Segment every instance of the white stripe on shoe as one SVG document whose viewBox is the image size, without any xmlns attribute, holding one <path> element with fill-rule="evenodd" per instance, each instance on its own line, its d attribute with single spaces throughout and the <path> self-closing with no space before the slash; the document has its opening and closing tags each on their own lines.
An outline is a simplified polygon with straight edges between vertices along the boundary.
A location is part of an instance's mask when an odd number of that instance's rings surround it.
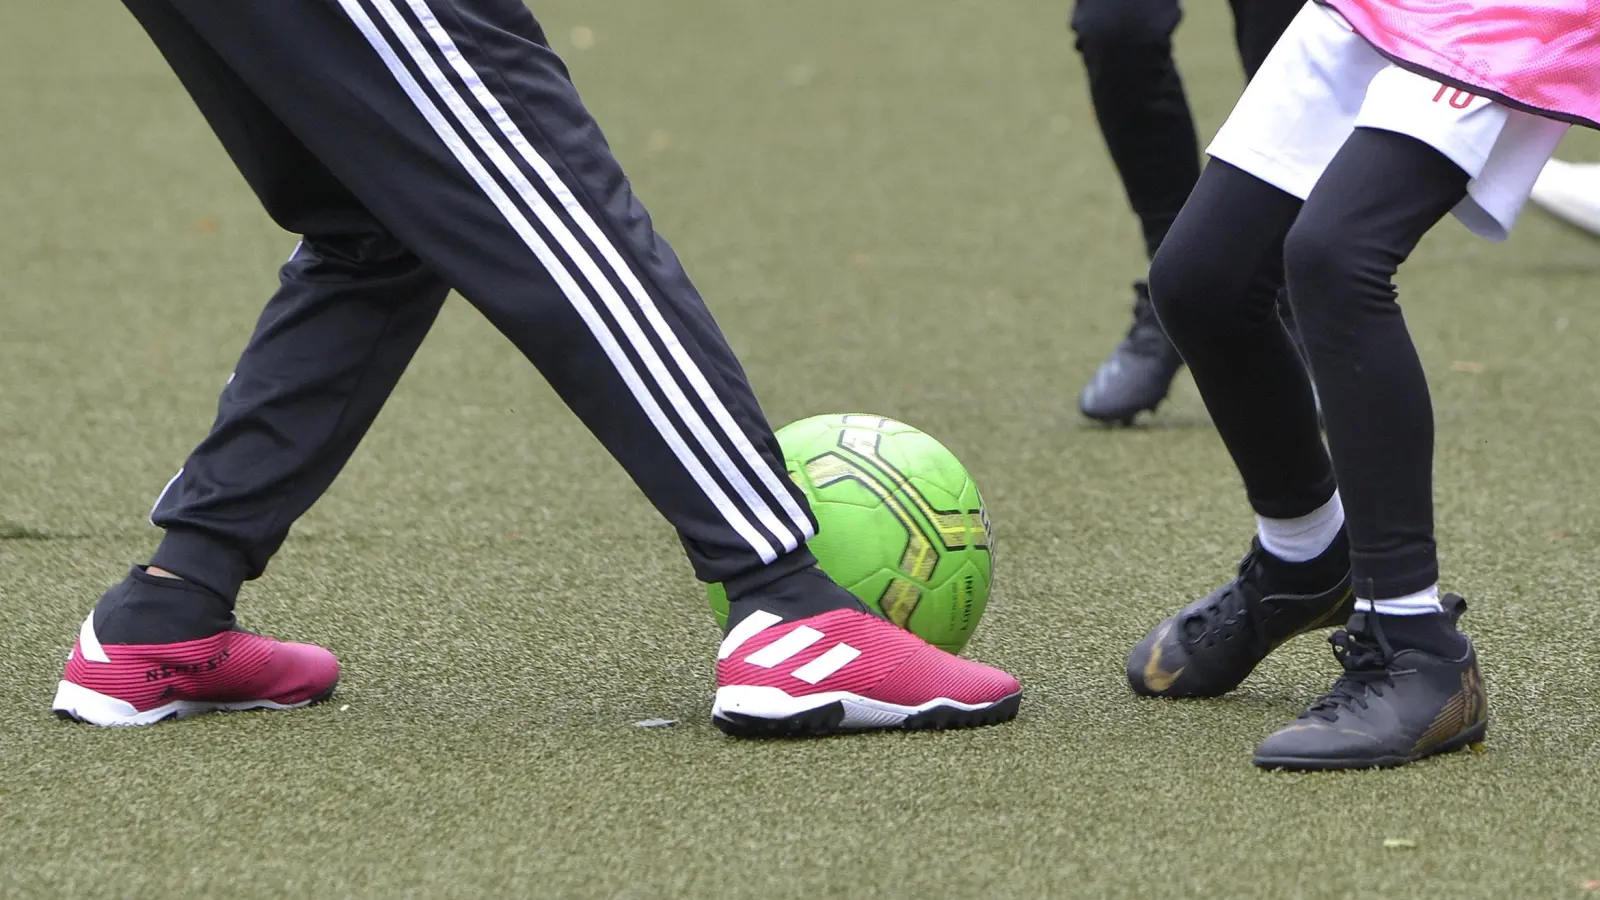
<svg viewBox="0 0 1600 900">
<path fill-rule="evenodd" d="M 802 542 L 814 536 L 810 521 L 791 494 L 784 477 L 762 458 L 658 310 L 655 302 L 616 247 L 545 158 L 539 154 L 460 51 L 453 38 L 433 14 L 427 0 L 405 0 L 447 62 L 507 140 L 599 252 L 625 288 L 659 340 L 740 457 L 779 502 Z M 787 531 L 766 518 L 771 508 L 761 499 L 694 412 L 682 396 L 673 397 L 673 404 L 690 424 L 700 442 L 751 509 L 779 537 L 787 550 L 796 549 Z M 638 326 L 604 276 L 583 266 L 592 263 L 563 228 L 550 230 L 574 258 L 641 353 L 648 342 L 638 332 Z M 671 396 L 678 388 L 675 380 L 651 368 Z M 531 186 L 525 189 L 511 173 L 501 171 L 522 191 L 532 193 Z M 374 0 L 381 8 L 392 0 Z M 647 363 L 655 356 L 652 346 Z"/>
<path fill-rule="evenodd" d="M 777 559 L 778 551 L 738 508 L 703 465 L 651 393 L 600 313 L 529 219 L 494 178 L 408 70 L 387 38 L 357 0 L 339 0 L 340 6 L 372 46 L 418 111 L 546 270 L 583 321 L 665 443 L 725 520 L 766 563 Z M 372 1 L 416 64 L 481 149 L 590 280 L 663 390 L 692 430 L 706 428 L 673 379 L 665 378 L 659 356 L 643 337 L 631 315 L 619 314 L 620 299 L 602 276 L 605 291 L 596 282 L 597 266 L 461 98 L 390 0 Z M 750 486 L 719 447 L 717 452 L 708 451 L 731 485 Z M 787 528 L 770 528 L 786 550 L 799 546 Z M 777 522 L 770 509 L 762 502 L 763 521 Z"/>
<path fill-rule="evenodd" d="M 719 661 L 729 658 L 740 646 L 759 633 L 781 622 L 782 618 L 776 614 L 763 610 L 757 610 L 735 625 L 727 634 L 719 646 L 717 657 Z"/>
<path fill-rule="evenodd" d="M 861 655 L 861 651 L 848 644 L 839 643 L 820 656 L 791 673 L 794 677 L 813 685 L 834 674 Z"/>
<path fill-rule="evenodd" d="M 824 638 L 823 633 L 808 626 L 800 625 L 780 638 L 746 657 L 743 662 L 762 668 L 773 668 L 807 649 Z"/>
<path fill-rule="evenodd" d="M 93 614 L 92 610 L 81 626 L 78 641 L 79 650 L 83 658 L 87 661 L 99 663 L 110 663 L 109 657 L 105 652 L 102 645 L 99 641 L 93 627 Z"/>
<path fill-rule="evenodd" d="M 773 668 L 824 639 L 825 635 L 817 629 L 801 624 L 788 634 L 745 657 L 744 662 L 763 668 Z M 836 673 L 861 655 L 861 651 L 849 644 L 839 643 L 790 674 L 794 677 L 813 685 Z M 758 634 L 782 622 L 781 616 L 760 609 L 741 621 L 727 634 L 718 649 L 718 661 L 728 659 L 745 643 Z"/>
</svg>

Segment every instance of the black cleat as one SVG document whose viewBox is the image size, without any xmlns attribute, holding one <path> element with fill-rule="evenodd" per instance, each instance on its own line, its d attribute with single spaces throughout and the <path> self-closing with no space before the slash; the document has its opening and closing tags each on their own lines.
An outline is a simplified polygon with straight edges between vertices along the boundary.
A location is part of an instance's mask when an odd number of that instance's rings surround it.
<svg viewBox="0 0 1600 900">
<path fill-rule="evenodd" d="M 1488 724 L 1487 697 L 1472 643 L 1454 628 L 1465 603 L 1454 595 L 1443 598 L 1447 613 L 1415 617 L 1416 622 L 1400 622 L 1366 613 L 1353 614 L 1348 628 L 1329 637 L 1344 672 L 1331 689 L 1294 722 L 1267 738 L 1256 750 L 1253 764 L 1268 769 L 1317 770 L 1394 767 L 1436 754 L 1472 747 L 1477 750 L 1486 737 Z M 1401 627 L 1432 637 L 1427 648 L 1408 646 L 1398 632 Z"/>
<path fill-rule="evenodd" d="M 1235 689 L 1271 651 L 1296 636 L 1344 622 L 1353 609 L 1347 538 L 1342 533 L 1323 555 L 1305 563 L 1286 563 L 1268 555 L 1256 540 L 1240 564 L 1236 578 L 1162 622 L 1135 646 L 1127 661 L 1127 679 L 1136 694 L 1173 698 L 1216 697 Z"/>
<path fill-rule="evenodd" d="M 1079 409 L 1083 415 L 1098 422 L 1130 424 L 1141 411 L 1154 411 L 1168 394 L 1173 380 L 1184 363 L 1157 320 L 1146 282 L 1135 282 L 1136 301 L 1133 312 L 1133 322 L 1125 338 L 1100 365 L 1092 379 L 1079 395 Z"/>
</svg>

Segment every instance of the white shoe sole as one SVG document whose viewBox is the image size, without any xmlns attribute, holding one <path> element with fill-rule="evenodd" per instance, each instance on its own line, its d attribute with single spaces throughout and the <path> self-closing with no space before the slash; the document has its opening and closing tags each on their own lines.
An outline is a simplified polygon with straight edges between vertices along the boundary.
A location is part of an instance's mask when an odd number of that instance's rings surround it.
<svg viewBox="0 0 1600 900">
<path fill-rule="evenodd" d="M 970 704 L 940 697 L 916 706 L 905 706 L 872 699 L 848 692 L 828 692 L 794 697 L 775 687 L 739 685 L 718 688 L 712 711 L 713 720 L 725 731 L 740 734 L 826 733 L 906 728 L 938 728 L 993 724 L 1014 718 L 1021 692 L 993 702 Z"/>
<path fill-rule="evenodd" d="M 281 704 L 266 699 L 231 702 L 210 702 L 178 700 L 141 712 L 126 702 L 64 680 L 60 682 L 51 708 L 59 715 L 97 726 L 138 726 L 154 724 L 169 718 L 184 718 L 211 712 L 238 711 L 261 709 L 286 710 L 302 708 L 321 698 L 315 698 L 293 704 Z"/>
</svg>

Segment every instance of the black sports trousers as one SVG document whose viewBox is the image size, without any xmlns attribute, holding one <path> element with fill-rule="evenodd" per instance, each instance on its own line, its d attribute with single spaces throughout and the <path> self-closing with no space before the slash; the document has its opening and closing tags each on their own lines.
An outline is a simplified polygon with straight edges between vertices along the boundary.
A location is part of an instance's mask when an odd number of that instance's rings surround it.
<svg viewBox="0 0 1600 900">
<path fill-rule="evenodd" d="M 1439 151 L 1410 136 L 1358 127 L 1336 155 L 1304 202 L 1221 160 L 1211 161 L 1151 265 L 1150 290 L 1160 321 L 1189 366 L 1200 393 L 1243 478 L 1252 507 L 1263 517 L 1292 518 L 1310 514 L 1339 490 L 1345 511 L 1356 597 L 1374 601 L 1422 592 L 1440 580 L 1434 535 L 1432 479 L 1434 421 L 1426 379 L 1398 302 L 1392 278 L 1426 232 L 1466 196 L 1468 174 Z M 1321 441 L 1311 383 L 1275 308 L 1279 254 L 1325 419 L 1327 446 Z"/>
<path fill-rule="evenodd" d="M 1179 0 L 1077 0 L 1071 21 L 1086 68 L 1093 107 L 1109 151 L 1143 231 L 1148 253 L 1153 254 L 1200 177 L 1200 153 L 1193 119 L 1173 54 L 1172 37 L 1182 18 Z M 1234 17 L 1237 49 L 1247 77 L 1252 76 L 1306 0 L 1229 0 Z"/>
<path fill-rule="evenodd" d="M 657 234 L 535 19 L 520 0 L 124 0 L 168 60 L 271 217 L 302 239 L 221 397 L 214 426 L 158 501 L 151 519 L 167 532 L 152 562 L 233 599 L 242 581 L 258 577 L 298 517 L 324 492 L 358 444 L 428 331 L 450 288 L 474 305 L 533 362 L 678 531 L 700 579 L 728 582 L 733 594 L 815 563 L 804 545 L 816 526 L 803 497 L 784 474 L 780 450 L 738 363 L 669 246 Z"/>
</svg>

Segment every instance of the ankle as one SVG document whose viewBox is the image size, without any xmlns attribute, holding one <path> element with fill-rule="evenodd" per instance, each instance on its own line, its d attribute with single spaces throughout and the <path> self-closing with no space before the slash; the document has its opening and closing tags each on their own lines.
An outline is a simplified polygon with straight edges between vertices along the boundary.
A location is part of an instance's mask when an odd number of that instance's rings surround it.
<svg viewBox="0 0 1600 900">
<path fill-rule="evenodd" d="M 148 573 L 147 568 L 135 566 L 126 578 L 102 595 L 93 612 L 94 627 L 100 642 L 108 644 L 161 644 L 205 639 L 235 626 L 231 603 L 202 586 L 179 578 Z"/>
<path fill-rule="evenodd" d="M 1379 612 L 1374 615 L 1378 627 L 1393 650 L 1418 650 L 1447 659 L 1460 659 L 1472 647 L 1467 636 L 1459 631 L 1450 615 L 1442 611 L 1417 615 L 1387 615 Z"/>
<path fill-rule="evenodd" d="M 154 577 L 170 580 L 174 577 L 186 582 L 200 585 L 223 599 L 231 606 L 243 582 L 260 574 L 260 570 L 236 547 L 207 533 L 190 529 L 168 528 L 146 568 L 155 568 Z"/>
<path fill-rule="evenodd" d="M 1379 600 L 1370 600 L 1358 596 L 1355 602 L 1355 610 L 1371 612 L 1383 616 L 1402 617 L 1426 615 L 1444 612 L 1437 583 L 1422 590 L 1407 594 Z"/>
<path fill-rule="evenodd" d="M 1314 593 L 1327 590 L 1339 584 L 1350 574 L 1349 539 L 1342 529 L 1320 555 L 1301 561 L 1291 561 L 1282 559 L 1263 546 L 1260 555 L 1260 563 L 1272 576 L 1275 583 L 1281 583 L 1306 593 Z"/>
<path fill-rule="evenodd" d="M 769 611 L 790 620 L 807 617 L 845 608 L 865 609 L 860 601 L 815 565 L 788 574 L 745 593 L 730 601 L 729 628 L 757 609 Z"/>
<path fill-rule="evenodd" d="M 1311 561 L 1326 553 L 1344 531 L 1345 516 L 1339 492 L 1335 490 L 1330 499 L 1309 513 L 1291 518 L 1277 518 L 1257 515 L 1259 541 L 1262 547 L 1276 558 L 1287 562 L 1298 563 Z"/>
<path fill-rule="evenodd" d="M 783 582 L 800 573 L 817 568 L 817 561 L 807 547 L 802 546 L 796 550 L 778 557 L 774 561 L 755 568 L 722 577 L 721 581 L 727 592 L 731 602 L 737 602 L 749 596 L 765 592 L 769 586 Z"/>
</svg>

